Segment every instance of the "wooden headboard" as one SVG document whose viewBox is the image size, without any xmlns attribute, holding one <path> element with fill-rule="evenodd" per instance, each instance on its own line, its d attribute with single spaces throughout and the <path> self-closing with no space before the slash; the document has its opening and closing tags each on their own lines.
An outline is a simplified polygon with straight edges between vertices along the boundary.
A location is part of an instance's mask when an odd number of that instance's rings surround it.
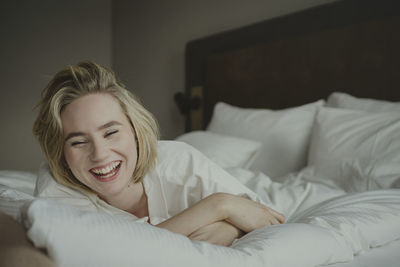
<svg viewBox="0 0 400 267">
<path fill-rule="evenodd" d="M 243 107 L 278 109 L 296 106 L 325 98 L 334 91 L 346 92 L 354 96 L 395 101 L 400 101 L 400 0 L 343 0 L 259 23 L 249 26 L 189 42 L 186 47 L 186 93 L 176 96 L 182 112 L 186 114 L 186 131 L 204 129 L 210 120 L 214 105 L 220 101 Z"/>
</svg>

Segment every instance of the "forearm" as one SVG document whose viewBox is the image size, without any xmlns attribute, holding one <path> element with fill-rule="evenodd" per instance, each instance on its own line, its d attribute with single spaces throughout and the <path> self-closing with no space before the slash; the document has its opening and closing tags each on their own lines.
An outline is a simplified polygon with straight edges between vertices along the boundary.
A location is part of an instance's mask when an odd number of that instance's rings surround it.
<svg viewBox="0 0 400 267">
<path fill-rule="evenodd" d="M 208 242 L 213 244 L 225 246 L 230 246 L 235 239 L 242 237 L 245 233 L 233 225 L 225 221 L 220 221 L 204 226 L 195 231 L 187 237 L 193 240 L 202 241 Z"/>
<path fill-rule="evenodd" d="M 195 231 L 204 226 L 219 221 L 223 220 L 227 217 L 224 212 L 223 204 L 225 203 L 226 194 L 220 193 L 216 193 L 205 198 L 174 216 L 155 226 L 166 229 L 170 231 L 188 236 Z"/>
<path fill-rule="evenodd" d="M 261 204 L 245 198 L 233 195 L 228 195 L 229 199 L 224 206 L 224 212 L 225 220 L 243 231 L 247 233 L 262 227 L 271 225 L 284 223 L 285 219 L 284 215 L 268 207 Z"/>
<path fill-rule="evenodd" d="M 285 219 L 283 215 L 265 206 L 245 198 L 225 193 L 215 193 L 188 208 L 176 215 L 157 225 L 159 227 L 187 236 L 204 226 L 221 221 L 226 221 L 244 232 L 249 232 L 261 227 L 269 225 L 283 223 Z"/>
</svg>

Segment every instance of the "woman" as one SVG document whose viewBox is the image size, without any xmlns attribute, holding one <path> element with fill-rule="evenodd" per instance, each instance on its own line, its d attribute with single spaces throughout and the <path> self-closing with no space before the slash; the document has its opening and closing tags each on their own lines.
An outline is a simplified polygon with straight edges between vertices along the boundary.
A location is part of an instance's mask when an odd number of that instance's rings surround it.
<svg viewBox="0 0 400 267">
<path fill-rule="evenodd" d="M 94 206 L 101 203 L 133 215 L 137 218 L 149 219 L 151 224 L 187 236 L 192 239 L 206 241 L 216 244 L 228 246 L 244 233 L 265 226 L 284 222 L 284 216 L 276 211 L 261 204 L 256 195 L 192 148 L 177 142 L 158 142 L 158 127 L 153 117 L 138 101 L 116 78 L 112 71 L 92 62 L 83 62 L 73 66 L 69 66 L 58 72 L 43 91 L 38 106 L 40 110 L 33 129 L 47 158 L 52 175 L 62 189 L 57 191 L 47 190 L 47 194 L 37 195 L 58 197 L 69 188 L 93 199 Z"/>
</svg>

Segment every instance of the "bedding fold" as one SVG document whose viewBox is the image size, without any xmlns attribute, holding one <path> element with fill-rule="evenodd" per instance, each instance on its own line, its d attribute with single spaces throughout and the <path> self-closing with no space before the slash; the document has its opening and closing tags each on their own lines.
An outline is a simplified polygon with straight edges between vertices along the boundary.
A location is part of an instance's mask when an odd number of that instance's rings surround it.
<svg viewBox="0 0 400 267">
<path fill-rule="evenodd" d="M 213 245 L 205 242 L 190 241 L 187 237 L 169 232 L 146 223 L 130 220 L 124 217 L 95 212 L 82 211 L 74 207 L 48 199 L 38 199 L 26 205 L 23 211 L 24 224 L 28 229 L 28 236 L 36 246 L 47 249 L 50 257 L 61 266 L 129 266 L 134 263 L 140 266 L 256 266 L 302 266 L 307 267 L 349 261 L 356 255 L 372 247 L 379 246 L 400 238 L 400 190 L 391 189 L 352 194 L 329 199 L 294 215 L 289 223 L 260 228 L 235 241 L 230 248 Z"/>
</svg>

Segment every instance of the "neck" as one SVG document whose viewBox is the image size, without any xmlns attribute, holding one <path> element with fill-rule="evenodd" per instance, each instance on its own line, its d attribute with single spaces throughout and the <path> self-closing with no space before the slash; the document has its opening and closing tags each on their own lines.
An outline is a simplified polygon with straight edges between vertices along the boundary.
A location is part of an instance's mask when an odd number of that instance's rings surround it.
<svg viewBox="0 0 400 267">
<path fill-rule="evenodd" d="M 145 193 L 143 183 L 139 182 L 140 183 L 135 183 L 129 184 L 129 186 L 125 188 L 125 190 L 116 196 L 108 197 L 104 199 L 107 203 L 115 207 L 130 213 L 134 215 L 139 218 L 143 217 L 148 216 L 148 212 L 147 197 Z"/>
</svg>

